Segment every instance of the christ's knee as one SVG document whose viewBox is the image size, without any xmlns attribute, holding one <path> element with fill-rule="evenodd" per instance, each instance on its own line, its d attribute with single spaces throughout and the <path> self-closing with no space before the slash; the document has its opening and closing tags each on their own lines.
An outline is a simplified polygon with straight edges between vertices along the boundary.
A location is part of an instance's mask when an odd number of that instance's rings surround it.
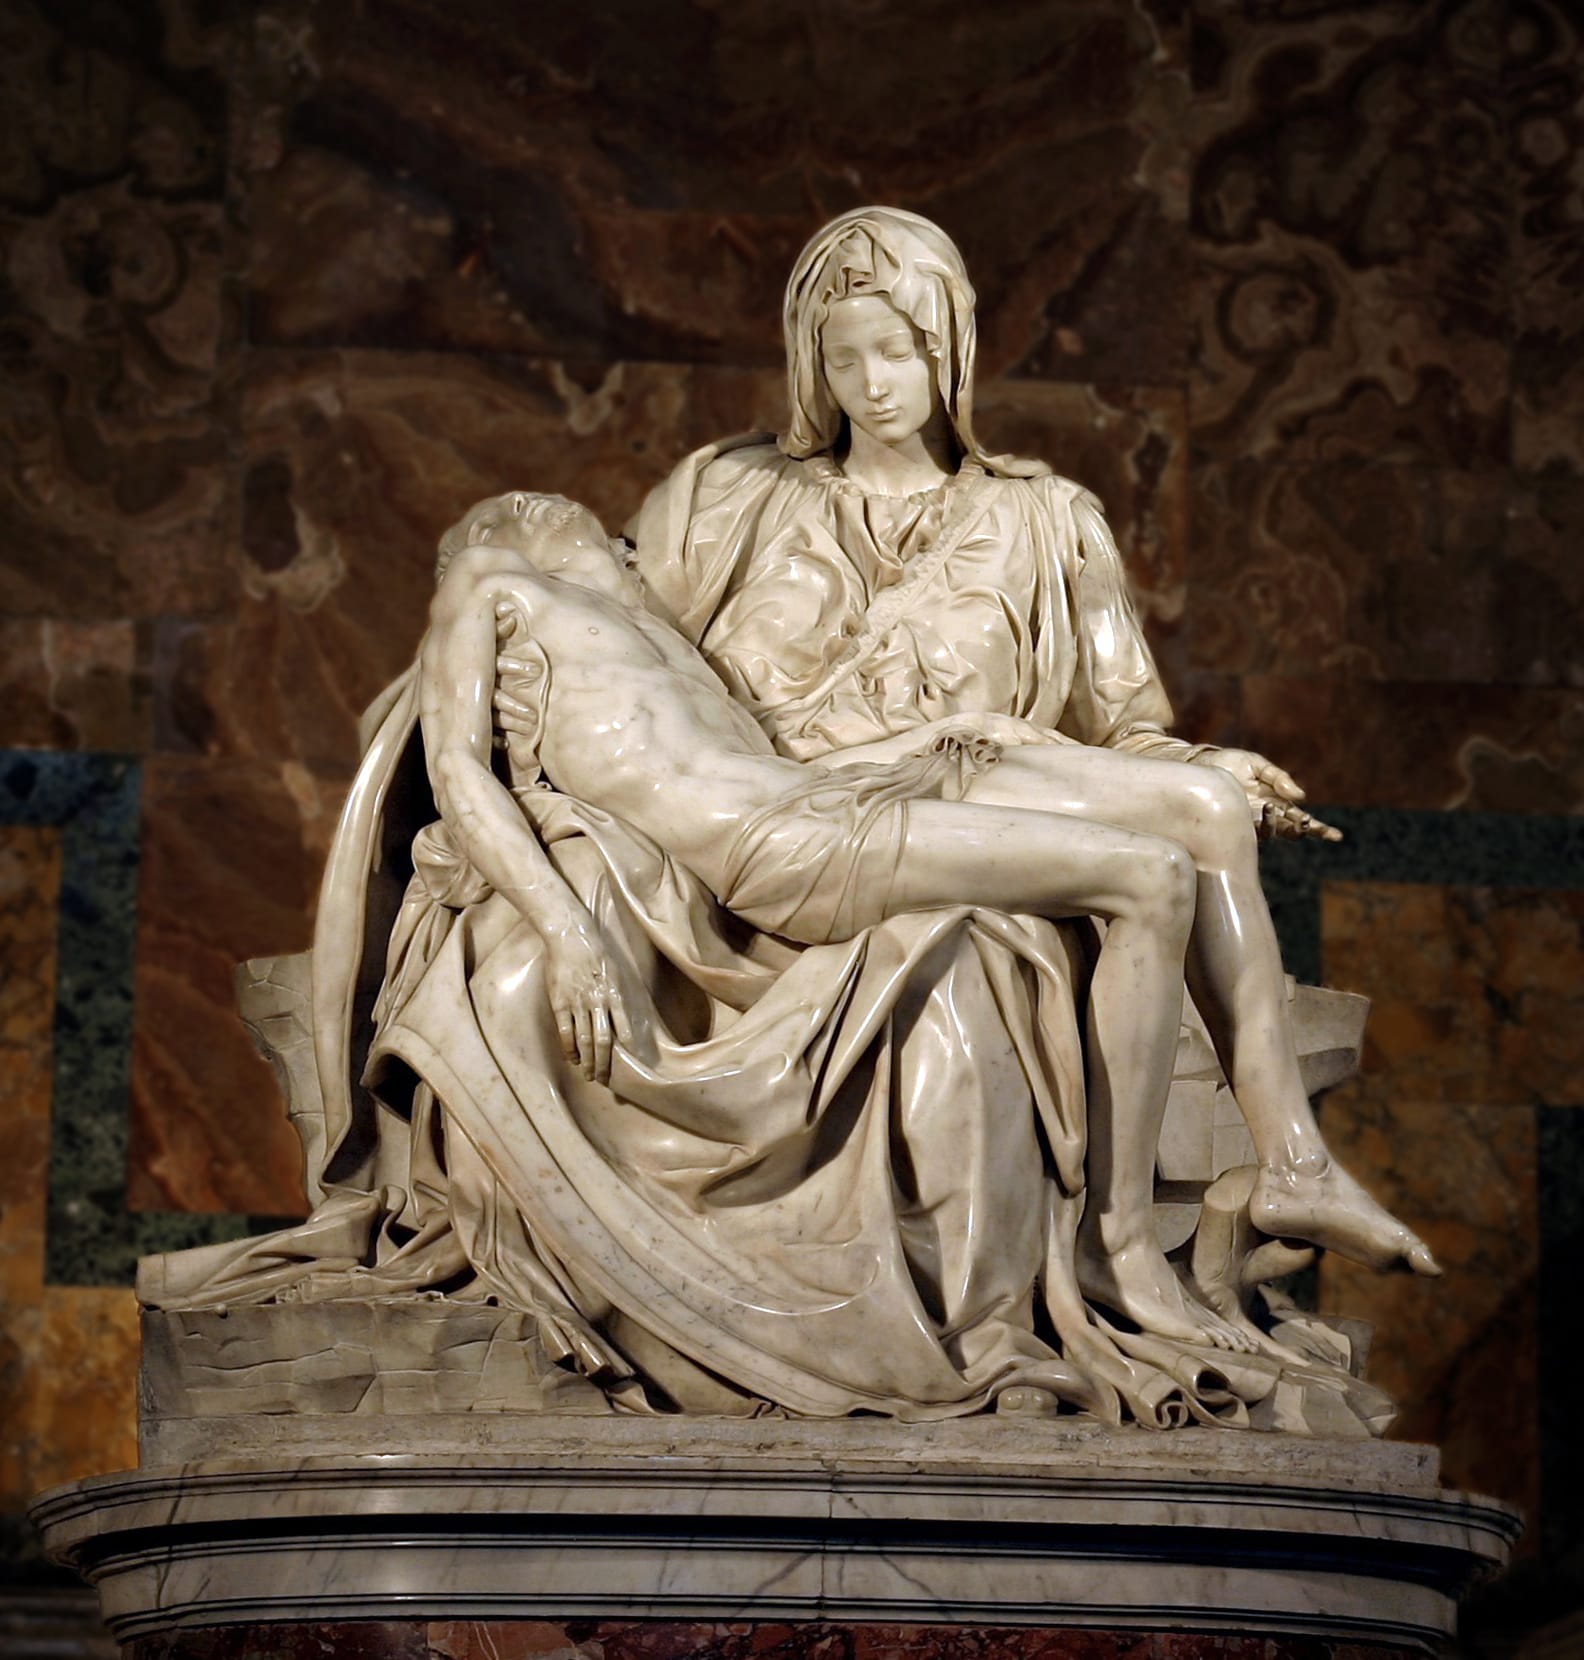
<svg viewBox="0 0 1584 1660">
<path fill-rule="evenodd" d="M 1201 776 L 1194 779 L 1191 788 L 1194 806 L 1192 838 L 1186 837 L 1198 864 L 1204 869 L 1231 870 L 1256 860 L 1256 843 L 1250 805 L 1242 787 L 1231 774 L 1220 768 L 1197 768 Z"/>
<path fill-rule="evenodd" d="M 1140 856 L 1134 873 L 1129 901 L 1121 913 L 1173 945 L 1186 942 L 1193 923 L 1197 883 L 1196 862 L 1187 848 L 1174 841 L 1159 838 L 1149 852 Z"/>
</svg>

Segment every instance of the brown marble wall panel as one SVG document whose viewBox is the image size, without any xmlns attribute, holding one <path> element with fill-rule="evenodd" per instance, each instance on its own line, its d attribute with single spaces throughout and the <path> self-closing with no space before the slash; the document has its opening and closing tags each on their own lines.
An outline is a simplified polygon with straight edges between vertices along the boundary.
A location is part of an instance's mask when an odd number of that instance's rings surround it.
<svg viewBox="0 0 1584 1660">
<path fill-rule="evenodd" d="M 136 1308 L 131 1291 L 48 1287 L 42 1282 L 51 1082 L 51 1024 L 54 1012 L 56 907 L 60 880 L 60 834 L 53 829 L 0 828 L 0 1098 L 5 1104 L 6 1158 L 0 1162 L 0 1499 L 0 1535 L 8 1545 L 22 1534 L 21 1510 L 41 1488 L 135 1463 Z M 59 1386 L 68 1375 L 74 1383 L 69 1392 Z"/>
<path fill-rule="evenodd" d="M 1577 8 L 1562 0 L 1528 0 L 1512 7 L 1507 34 L 1508 118 L 1512 127 L 1516 185 L 1513 459 L 1524 469 L 1578 472 L 1584 468 L 1584 172 L 1578 161 L 1584 142 L 1584 30 Z"/>
<path fill-rule="evenodd" d="M 1402 883 L 1328 884 L 1321 909 L 1327 981 L 1366 994 L 1373 1000 L 1364 1051 L 1365 1081 L 1354 1089 L 1422 1102 L 1571 1106 L 1584 1102 L 1584 892 L 1442 887 Z"/>
<path fill-rule="evenodd" d="M 1535 1213 L 1535 1120 L 1532 1108 L 1416 1101 L 1396 1090 L 1347 1087 L 1326 1099 L 1322 1127 L 1332 1150 L 1380 1200 L 1425 1236 L 1446 1271 L 1443 1280 L 1381 1274 L 1329 1256 L 1320 1269 L 1320 1305 L 1372 1323 L 1376 1335 L 1366 1374 L 1400 1404 L 1392 1438 L 1440 1444 L 1443 1478 L 1451 1486 L 1491 1493 L 1538 1515 L 1541 1469 L 1536 1401 L 1539 1377 L 1535 1279 L 1539 1256 Z"/>
<path fill-rule="evenodd" d="M 1448 1482 L 1498 1494 L 1538 1515 L 1540 1466 L 1535 1400 L 1538 1386 L 1536 1106 L 1574 1107 L 1583 1097 L 1584 897 L 1578 893 L 1339 882 L 1322 890 L 1322 935 L 1325 978 L 1371 997 L 1362 1078 L 1326 1097 L 1321 1119 L 1330 1147 L 1391 1209 L 1424 1233 L 1447 1272 L 1443 1281 L 1379 1276 L 1329 1257 L 1320 1269 L 1324 1304 L 1373 1321 L 1377 1331 L 1369 1374 L 1403 1404 L 1395 1436 L 1440 1442 Z"/>
<path fill-rule="evenodd" d="M 253 315 L 262 337 L 285 343 L 442 345 L 579 355 L 773 364 L 779 356 L 779 295 L 791 254 L 822 217 L 870 199 L 931 211 L 960 237 L 985 285 L 985 338 L 992 367 L 1026 359 L 1040 372 L 1123 378 L 1141 362 L 1184 364 L 1187 322 L 1177 271 L 1185 212 L 1173 137 L 1186 97 L 1182 18 L 1171 9 L 1026 1 L 969 15 L 943 0 L 912 6 L 707 6 L 684 0 L 644 0 L 538 17 L 530 31 L 502 0 L 379 0 L 358 9 L 288 0 L 261 9 L 255 35 L 257 93 L 239 150 L 248 184 Z"/>
<path fill-rule="evenodd" d="M 207 610 L 223 602 L 234 584 L 222 549 L 229 494 L 226 369 L 236 333 L 226 303 L 220 152 L 224 134 L 223 71 L 229 56 L 230 26 L 195 4 L 136 0 L 113 9 L 70 3 L 43 8 L 24 3 L 8 8 L 3 59 L 10 140 L 0 155 L 0 481 L 0 610 L 9 615 L 109 619 Z"/>
<path fill-rule="evenodd" d="M 1370 679 L 1576 686 L 1584 676 L 1584 581 L 1572 532 L 1579 521 L 1579 491 L 1567 481 L 1536 480 L 1531 490 L 1517 493 L 1507 475 L 1351 465 L 1290 466 L 1243 462 L 1195 468 L 1189 617 L 1195 658 L 1202 666 L 1229 673 L 1342 674 Z"/>
<path fill-rule="evenodd" d="M 45 748 L 141 751 L 149 746 L 152 732 L 152 693 L 148 662 L 153 630 L 128 619 L 81 623 L 76 621 L 0 618 L 0 699 L 6 711 L 0 742 Z"/>
<path fill-rule="evenodd" d="M 230 6 L 219 0 L 122 0 L 108 8 L 88 0 L 12 0 L 4 13 L 0 81 L 11 117 L 0 162 L 0 199 L 23 210 L 49 203 L 60 184 L 125 174 L 144 195 L 218 198 L 222 182 L 220 147 L 225 125 L 224 76 L 231 57 Z"/>
<path fill-rule="evenodd" d="M 1225 742 L 1236 740 L 1273 756 L 1303 781 L 1315 801 L 1365 806 L 1556 813 L 1584 811 L 1584 691 L 1467 684 L 1373 681 L 1344 675 L 1301 677 L 1269 674 L 1244 676 L 1237 682 L 1241 708 L 1234 725 L 1194 735 Z"/>
<path fill-rule="evenodd" d="M 1510 483 L 1508 511 L 1510 523 L 1500 592 L 1495 601 L 1503 643 L 1501 680 L 1584 685 L 1584 508 L 1584 476 L 1557 470 L 1541 474 L 1517 472 Z"/>
<path fill-rule="evenodd" d="M 41 1278 L 48 1155 L 55 967 L 54 918 L 60 875 L 59 832 L 9 826 L 0 833 L 0 1100 L 4 1100 L 9 1157 L 0 1162 L 0 1426 L 0 1527 L 19 1535 L 39 1448 L 33 1431 L 43 1319 Z"/>
<path fill-rule="evenodd" d="M 136 1379 L 140 1350 L 138 1307 L 130 1287 L 45 1287 L 41 1297 L 37 1348 L 31 1359 L 31 1397 L 22 1444 L 30 1457 L 25 1490 L 29 1498 L 53 1486 L 135 1467 L 137 1455 Z"/>
<path fill-rule="evenodd" d="M 145 764 L 133 1040 L 128 1202 L 130 1207 L 288 1214 L 302 1210 L 300 1155 L 272 1074 L 235 1016 L 233 965 L 251 956 L 281 954 L 307 947 L 319 873 L 346 782 L 345 776 L 312 773 L 298 763 L 225 762 L 156 758 Z"/>
<path fill-rule="evenodd" d="M 1195 443 L 1226 458 L 1399 461 L 1467 467 L 1505 463 L 1509 396 L 1509 162 L 1500 94 L 1505 8 L 1496 0 L 1460 6 L 1388 0 L 1365 6 L 1212 6 L 1195 9 L 1194 104 L 1191 126 L 1197 339 L 1193 410 Z"/>
<path fill-rule="evenodd" d="M 9 318 L 0 334 L 0 372 L 9 384 L 0 406 L 0 451 L 6 463 L 0 506 L 0 606 L 13 615 L 109 618 L 207 610 L 224 602 L 234 584 L 222 552 L 228 500 L 228 438 L 213 361 L 218 321 L 218 209 L 205 205 L 161 206 L 136 199 L 120 185 L 87 192 L 18 232 L 0 222 L 0 259 L 10 264 Z"/>
<path fill-rule="evenodd" d="M 60 837 L 57 831 L 7 826 L 0 834 L 0 1094 L 6 1102 L 7 1158 L 0 1162 L 0 1407 L 0 1422 L 18 1423 L 26 1414 L 39 1333 L 40 1274 L 45 1206 L 51 1073 L 51 1027 L 55 996 L 55 913 L 60 877 Z M 24 1501 L 29 1450 L 17 1437 L 0 1436 L 0 1508 L 17 1510 Z"/>
</svg>

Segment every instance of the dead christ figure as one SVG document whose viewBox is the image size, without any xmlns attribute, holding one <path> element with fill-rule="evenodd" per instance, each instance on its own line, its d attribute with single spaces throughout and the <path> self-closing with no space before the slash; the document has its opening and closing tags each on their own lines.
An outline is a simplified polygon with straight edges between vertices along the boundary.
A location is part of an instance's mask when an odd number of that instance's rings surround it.
<svg viewBox="0 0 1584 1660">
<path fill-rule="evenodd" d="M 1184 1289 L 1156 1244 L 1151 1219 L 1154 1154 L 1175 1051 L 1185 962 L 1261 1156 L 1250 1216 L 1265 1233 L 1322 1246 L 1375 1265 L 1438 1272 L 1426 1245 L 1373 1201 L 1326 1153 L 1302 1086 L 1285 1015 L 1280 955 L 1259 884 L 1247 797 L 1230 773 L 1082 746 L 1005 715 L 955 716 L 809 764 L 782 757 L 690 644 L 644 608 L 641 589 L 589 513 L 562 499 L 515 493 L 480 504 L 446 539 L 451 551 L 420 658 L 419 702 L 431 783 L 444 820 L 469 862 L 543 937 L 548 990 L 565 1050 L 601 1082 L 628 1033 L 626 1007 L 591 918 L 558 877 L 513 796 L 543 772 L 556 790 L 641 830 L 755 928 L 809 945 L 842 940 L 897 914 L 963 904 L 1051 918 L 1096 915 L 1108 925 L 1089 990 L 1090 1144 L 1078 1266 L 1084 1292 L 1160 1337 L 1247 1351 L 1258 1336 L 1204 1307 Z M 492 704 L 510 711 L 509 785 L 491 771 Z M 496 685 L 497 622 L 508 635 L 502 682 Z"/>
</svg>

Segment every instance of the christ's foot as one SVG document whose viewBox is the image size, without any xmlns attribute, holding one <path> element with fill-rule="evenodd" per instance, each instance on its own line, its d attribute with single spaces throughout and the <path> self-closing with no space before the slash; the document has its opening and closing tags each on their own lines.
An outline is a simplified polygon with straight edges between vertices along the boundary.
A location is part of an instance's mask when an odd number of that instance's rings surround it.
<svg viewBox="0 0 1584 1660">
<path fill-rule="evenodd" d="M 1236 1293 L 1226 1285 L 1202 1286 L 1195 1280 L 1195 1292 L 1207 1305 L 1247 1338 L 1252 1351 L 1270 1356 L 1283 1363 L 1308 1364 L 1308 1358 L 1260 1329 L 1244 1310 Z M 1308 1259 L 1314 1258 L 1311 1250 Z"/>
<path fill-rule="evenodd" d="M 1300 1240 L 1376 1268 L 1405 1267 L 1421 1275 L 1438 1276 L 1442 1271 L 1426 1244 L 1371 1197 L 1340 1165 L 1330 1161 L 1322 1170 L 1310 1172 L 1278 1167 L 1262 1167 L 1250 1198 L 1249 1215 L 1256 1229 L 1275 1238 Z"/>
<path fill-rule="evenodd" d="M 1257 1346 L 1253 1338 L 1191 1296 L 1152 1240 L 1109 1249 L 1096 1240 L 1086 1242 L 1081 1235 L 1076 1256 L 1079 1285 L 1087 1298 L 1125 1315 L 1147 1334 L 1237 1352 L 1253 1352 Z"/>
</svg>

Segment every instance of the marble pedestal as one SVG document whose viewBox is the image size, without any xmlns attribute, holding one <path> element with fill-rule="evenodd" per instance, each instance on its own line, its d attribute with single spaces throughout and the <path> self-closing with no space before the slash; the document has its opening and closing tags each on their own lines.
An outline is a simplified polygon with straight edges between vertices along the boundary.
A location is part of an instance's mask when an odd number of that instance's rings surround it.
<svg viewBox="0 0 1584 1660">
<path fill-rule="evenodd" d="M 505 1621 L 518 1633 L 561 1632 L 549 1649 L 493 1642 L 496 1653 L 618 1654 L 602 1640 L 583 1648 L 575 1622 L 674 1622 L 665 1630 L 725 1626 L 877 1633 L 902 1626 L 933 1632 L 946 1646 L 893 1652 L 1106 1656 L 1100 1633 L 1201 1633 L 1200 1646 L 1172 1646 L 1173 1656 L 1223 1654 L 1229 1635 L 1269 1634 L 1287 1642 L 1338 1640 L 1394 1648 L 1436 1646 L 1451 1633 L 1461 1592 L 1503 1564 L 1519 1520 L 1499 1503 L 1440 1490 L 1433 1449 L 1196 1429 L 1161 1434 L 1072 1420 L 979 1419 L 911 1427 L 880 1420 L 656 1419 L 457 1414 L 412 1419 L 356 1413 L 339 1419 L 209 1419 L 188 1460 L 78 1483 L 43 1496 L 33 1512 L 51 1554 L 97 1585 L 108 1625 L 137 1657 L 237 1654 L 213 1628 L 276 1627 L 270 1653 L 289 1654 L 287 1627 L 320 1630 L 317 1653 L 436 1654 L 428 1634 L 440 1626 Z M 1018 1631 L 1090 1633 L 1088 1648 L 1024 1647 Z M 373 1633 L 396 1647 L 324 1647 L 331 1627 Z M 740 1652 L 885 1654 L 847 1641 L 832 1650 L 750 1647 Z M 631 1650 L 660 1654 L 737 1652 L 698 1644 Z M 982 1646 L 983 1628 L 1001 1631 L 1001 1648 Z"/>
</svg>

